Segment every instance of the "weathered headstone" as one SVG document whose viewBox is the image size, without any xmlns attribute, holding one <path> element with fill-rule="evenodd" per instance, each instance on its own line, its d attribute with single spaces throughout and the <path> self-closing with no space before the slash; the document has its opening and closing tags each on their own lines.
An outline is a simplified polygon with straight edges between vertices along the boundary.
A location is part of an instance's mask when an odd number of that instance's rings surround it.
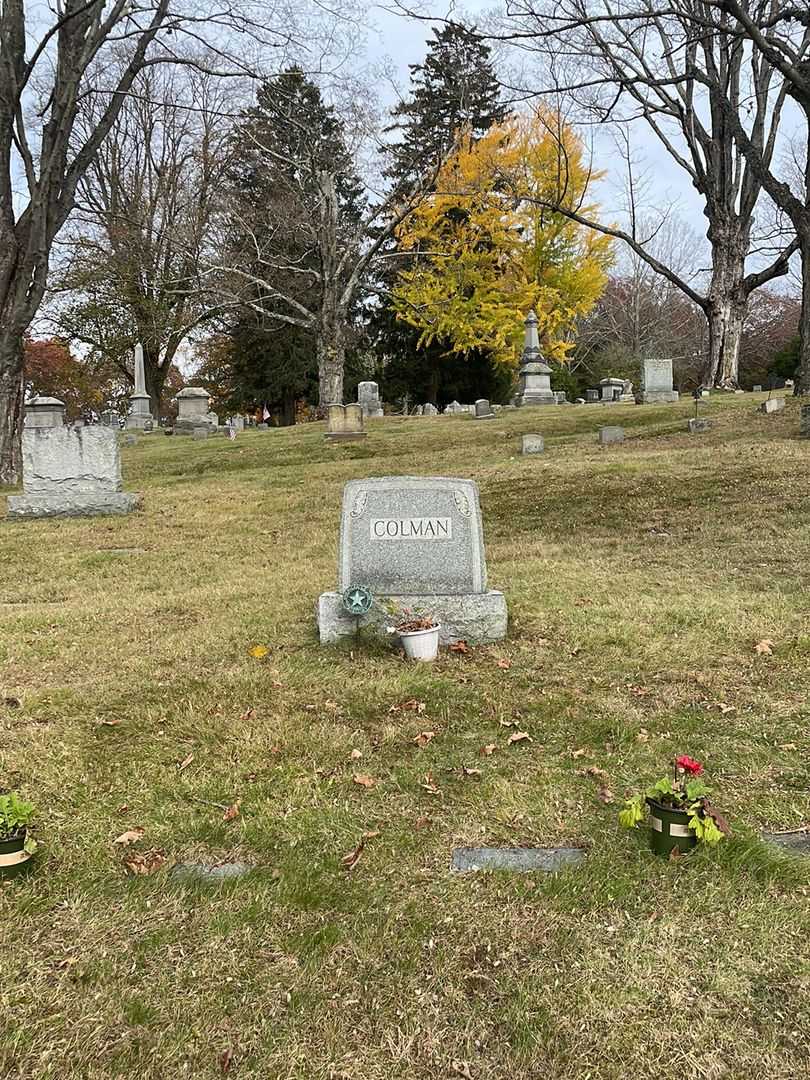
<svg viewBox="0 0 810 1080">
<path fill-rule="evenodd" d="M 177 394 L 178 416 L 174 424 L 175 434 L 192 434 L 197 429 L 203 427 L 215 432 L 218 427 L 218 418 L 209 410 L 210 398 L 208 391 L 200 387 L 187 386 Z"/>
<path fill-rule="evenodd" d="M 484 419 L 495 418 L 495 413 L 491 410 L 490 402 L 486 399 L 478 399 L 475 403 L 475 419 Z"/>
<path fill-rule="evenodd" d="M 208 425 L 193 427 L 192 432 L 192 436 L 194 440 L 208 439 L 210 432 Z"/>
<path fill-rule="evenodd" d="M 762 385 L 757 384 L 752 387 L 752 392 L 761 392 L 762 390 Z"/>
<path fill-rule="evenodd" d="M 615 378 L 607 378 L 600 381 L 601 395 L 601 401 L 604 403 L 616 402 L 633 403 L 635 399 L 632 392 L 632 383 L 627 380 Z"/>
<path fill-rule="evenodd" d="M 701 397 L 705 398 L 709 398 L 710 397 L 710 393 L 709 391 L 704 389 L 705 390 L 701 390 Z"/>
<path fill-rule="evenodd" d="M 598 438 L 600 445 L 608 445 L 623 442 L 625 437 L 624 429 L 619 426 L 604 426 L 599 429 Z"/>
<path fill-rule="evenodd" d="M 359 440 L 364 438 L 368 435 L 364 430 L 364 418 L 362 409 L 359 403 L 353 403 L 347 405 L 333 404 L 327 405 L 327 426 L 324 438 L 331 442 L 341 442 Z"/>
<path fill-rule="evenodd" d="M 712 426 L 712 421 L 706 418 L 692 418 L 687 421 L 688 430 L 690 434 L 695 434 L 704 433 L 710 430 Z"/>
<path fill-rule="evenodd" d="M 154 419 L 151 412 L 151 400 L 146 390 L 143 351 L 143 346 L 139 343 L 135 345 L 134 358 L 134 391 L 130 398 L 131 404 L 130 412 L 125 421 L 126 428 L 144 431 L 151 431 L 154 427 Z"/>
<path fill-rule="evenodd" d="M 513 402 L 516 406 L 556 404 L 555 397 L 550 387 L 551 368 L 545 361 L 540 349 L 536 314 L 530 310 L 524 324 L 524 345 L 521 360 L 518 391 Z"/>
<path fill-rule="evenodd" d="M 23 494 L 8 497 L 8 519 L 128 513 L 137 506 L 140 496 L 122 491 L 120 452 L 117 432 L 101 425 L 86 426 L 81 428 L 32 426 L 26 425 L 22 434 Z"/>
<path fill-rule="evenodd" d="M 343 609 L 343 593 L 352 586 L 365 586 L 375 598 L 371 610 L 359 620 L 361 626 L 382 637 L 392 618 L 388 605 L 427 611 L 441 623 L 440 640 L 445 643 L 460 640 L 477 643 L 499 640 L 506 635 L 507 611 L 503 592 L 488 590 L 478 487 L 472 480 L 440 477 L 385 477 L 349 481 L 344 488 L 339 549 L 339 589 L 320 596 L 317 613 L 320 640 L 325 643 L 355 634 L 358 622 Z"/>
<path fill-rule="evenodd" d="M 437 407 L 431 403 L 426 403 L 423 407 L 423 416 L 435 416 L 439 415 L 439 411 Z"/>
<path fill-rule="evenodd" d="M 377 383 L 373 381 L 365 381 L 358 384 L 358 400 L 365 418 L 376 417 L 382 417 L 384 414 L 383 407 L 379 397 L 379 388 Z"/>
<path fill-rule="evenodd" d="M 538 434 L 525 434 L 522 436 L 521 449 L 521 453 L 524 455 L 540 453 L 544 451 L 544 439 L 542 435 Z"/>
<path fill-rule="evenodd" d="M 643 404 L 651 403 L 674 402 L 679 401 L 679 393 L 673 389 L 673 359 L 655 359 L 649 358 L 642 361 L 642 392 L 641 399 Z"/>
<path fill-rule="evenodd" d="M 585 403 L 592 403 L 600 401 L 600 394 L 599 390 L 595 389 L 587 389 L 585 392 Z"/>
<path fill-rule="evenodd" d="M 24 425 L 26 429 L 33 428 L 62 428 L 65 424 L 65 403 L 55 397 L 43 396 L 36 396 L 25 404 L 25 410 Z"/>
<path fill-rule="evenodd" d="M 784 410 L 785 406 L 785 398 L 769 398 L 760 404 L 759 411 L 766 414 L 770 414 Z"/>
<path fill-rule="evenodd" d="M 268 430 L 269 426 L 266 422 L 261 422 L 257 424 L 256 425 L 256 430 Z"/>
</svg>

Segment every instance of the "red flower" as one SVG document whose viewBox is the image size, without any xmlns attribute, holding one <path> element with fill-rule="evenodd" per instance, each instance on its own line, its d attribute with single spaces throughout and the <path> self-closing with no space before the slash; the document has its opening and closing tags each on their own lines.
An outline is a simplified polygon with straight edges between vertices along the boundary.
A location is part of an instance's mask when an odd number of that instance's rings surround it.
<svg viewBox="0 0 810 1080">
<path fill-rule="evenodd" d="M 677 758 L 675 763 L 677 768 L 693 776 L 699 776 L 703 771 L 703 765 L 697 761 L 691 758 L 687 755 L 682 755 Z"/>
</svg>

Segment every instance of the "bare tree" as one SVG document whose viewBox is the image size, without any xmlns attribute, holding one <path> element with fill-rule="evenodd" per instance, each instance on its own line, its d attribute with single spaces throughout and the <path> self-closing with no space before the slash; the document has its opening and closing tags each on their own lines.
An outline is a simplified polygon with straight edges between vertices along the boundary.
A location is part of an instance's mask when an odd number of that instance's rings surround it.
<svg viewBox="0 0 810 1080">
<path fill-rule="evenodd" d="M 77 187 L 77 206 L 57 247 L 56 272 L 48 294 L 55 297 L 53 321 L 59 334 L 89 346 L 91 357 L 114 362 L 125 377 L 131 380 L 131 355 L 135 342 L 143 343 L 146 383 L 155 415 L 159 415 L 163 385 L 180 346 L 197 325 L 216 314 L 201 289 L 199 270 L 209 237 L 214 206 L 231 163 L 229 94 L 225 81 L 195 69 L 164 67 L 141 71 L 109 135 Z M 81 119 L 82 130 L 97 121 L 93 111 Z M 64 265 L 59 265 L 58 252 L 65 251 Z"/>
<path fill-rule="evenodd" d="M 746 260 L 752 250 L 756 207 L 764 184 L 761 172 L 746 155 L 730 118 L 735 117 L 767 170 L 772 160 L 788 86 L 771 57 L 741 45 L 740 35 L 716 19 L 707 34 L 699 31 L 704 0 L 620 0 L 607 6 L 594 0 L 555 0 L 554 5 L 521 0 L 509 7 L 522 29 L 504 36 L 547 53 L 554 71 L 564 66 L 567 75 L 554 89 L 569 91 L 600 123 L 644 121 L 703 198 L 712 263 L 709 287 L 702 294 L 659 261 L 648 263 L 666 276 L 704 310 L 709 323 L 709 346 L 702 383 L 730 388 L 736 387 L 741 334 L 750 292 L 789 270 L 789 259 L 799 245 L 795 238 L 757 271 L 746 273 Z M 644 259 L 643 247 L 630 230 L 599 227 L 625 241 Z"/>
<path fill-rule="evenodd" d="M 159 64 L 195 63 L 179 51 L 192 41 L 197 54 L 202 48 L 217 71 L 244 71 L 252 53 L 267 45 L 279 45 L 290 31 L 291 19 L 264 5 L 253 18 L 250 9 L 225 0 L 214 9 L 201 9 L 186 0 L 147 0 L 135 5 L 129 0 L 67 0 L 50 8 L 38 5 L 26 14 L 24 0 L 2 0 L 0 7 L 0 483 L 16 483 L 19 465 L 19 433 L 23 379 L 23 336 L 42 302 L 53 243 L 73 208 L 77 188 L 117 118 L 139 72 Z M 103 104 L 78 140 L 77 122 L 99 93 Z M 114 66 L 119 73 L 113 85 L 101 91 L 99 72 Z M 224 49 L 234 35 L 240 35 L 241 50 Z M 27 193 L 21 197 L 14 189 L 18 182 L 24 183 Z"/>
</svg>

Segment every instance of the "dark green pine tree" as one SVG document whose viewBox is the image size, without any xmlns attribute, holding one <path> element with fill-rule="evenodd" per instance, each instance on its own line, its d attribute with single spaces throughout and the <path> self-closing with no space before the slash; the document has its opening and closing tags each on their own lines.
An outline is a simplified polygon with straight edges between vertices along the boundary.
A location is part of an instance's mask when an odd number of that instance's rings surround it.
<svg viewBox="0 0 810 1080">
<path fill-rule="evenodd" d="M 290 296 L 312 311 L 315 307 L 316 274 L 318 253 L 312 247 L 309 220 L 315 215 L 322 195 L 316 180 L 321 169 L 334 173 L 339 215 L 338 228 L 350 229 L 361 218 L 364 192 L 354 172 L 340 117 L 323 101 L 319 88 L 295 66 L 259 87 L 256 105 L 246 111 L 234 131 L 236 165 L 232 177 L 233 212 L 229 236 L 234 261 L 248 272 L 252 272 L 280 294 Z M 267 289 L 248 286 L 241 288 L 245 304 L 237 310 L 226 329 L 232 345 L 217 370 L 234 408 L 261 408 L 265 403 L 278 421 L 287 425 L 294 422 L 296 399 L 317 400 L 317 363 L 314 332 L 271 317 L 264 311 Z M 255 262 L 255 251 L 261 251 L 261 262 Z"/>
<path fill-rule="evenodd" d="M 407 188 L 435 169 L 451 151 L 459 135 L 466 132 L 474 138 L 483 136 L 494 123 L 502 122 L 508 113 L 500 100 L 500 89 L 488 46 L 475 34 L 475 28 L 450 22 L 439 30 L 434 29 L 423 64 L 411 65 L 411 90 L 409 98 L 393 110 L 394 122 L 387 130 L 400 136 L 387 150 L 389 161 L 386 173 L 397 188 Z M 453 400 L 470 401 L 482 395 L 497 400 L 505 395 L 509 379 L 496 369 L 486 351 L 475 351 L 464 357 L 451 356 L 442 341 L 418 347 L 419 331 L 398 319 L 389 303 L 384 300 L 369 318 L 367 330 L 372 347 L 385 361 L 382 395 L 392 401 L 407 394 L 412 404 L 429 401 L 442 406 Z M 386 262 L 387 271 L 380 287 L 383 296 L 394 288 L 398 271 L 406 267 L 409 256 L 399 256 L 394 242 L 390 245 Z"/>
</svg>

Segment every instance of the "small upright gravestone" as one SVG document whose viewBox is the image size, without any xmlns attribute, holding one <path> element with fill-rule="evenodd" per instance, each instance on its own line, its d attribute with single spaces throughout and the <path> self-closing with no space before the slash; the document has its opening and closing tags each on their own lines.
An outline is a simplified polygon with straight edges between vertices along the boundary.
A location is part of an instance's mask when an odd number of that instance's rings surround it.
<svg viewBox="0 0 810 1080">
<path fill-rule="evenodd" d="M 360 617 L 358 625 L 383 638 L 394 616 L 388 608 L 424 611 L 441 623 L 440 640 L 445 643 L 463 640 L 475 644 L 503 639 L 508 624 L 504 593 L 488 589 L 478 488 L 472 480 L 440 477 L 384 477 L 349 481 L 344 488 L 339 548 L 339 581 L 337 590 L 320 595 L 316 615 L 322 644 L 355 634 L 359 619 L 349 616 L 343 606 L 343 593 L 358 585 L 369 589 L 375 601 L 367 614 Z"/>
<path fill-rule="evenodd" d="M 544 439 L 542 435 L 538 434 L 524 434 L 522 437 L 521 451 L 523 455 L 528 455 L 542 453 L 544 450 Z"/>
<path fill-rule="evenodd" d="M 383 407 L 379 395 L 379 388 L 377 383 L 373 381 L 366 381 L 358 383 L 358 400 L 365 418 L 378 418 L 384 415 Z"/>
<path fill-rule="evenodd" d="M 436 406 L 431 403 L 426 403 L 423 407 L 423 416 L 435 416 L 439 415 L 439 410 Z"/>
<path fill-rule="evenodd" d="M 712 429 L 712 421 L 707 418 L 697 418 L 690 418 L 687 423 L 688 425 L 688 430 L 690 434 L 697 434 L 704 433 Z"/>
<path fill-rule="evenodd" d="M 757 392 L 761 392 L 763 388 L 762 389 L 762 385 L 758 384 L 752 387 L 752 392 L 756 393 Z"/>
<path fill-rule="evenodd" d="M 77 516 L 128 513 L 137 507 L 140 496 L 122 491 L 120 452 L 117 431 L 102 425 L 71 427 L 64 425 L 64 404 L 57 399 L 39 399 L 28 404 L 22 439 L 23 494 L 8 497 L 8 516 L 9 520 L 58 516 Z"/>
<path fill-rule="evenodd" d="M 598 437 L 600 445 L 609 445 L 623 442 L 625 437 L 624 429 L 619 426 L 604 426 L 599 429 Z"/>
<path fill-rule="evenodd" d="M 539 346 L 538 323 L 534 311 L 530 311 L 524 323 L 524 343 L 519 374 L 519 388 L 513 402 L 516 406 L 535 405 L 553 405 L 558 403 L 550 386 L 551 369 L 544 359 Z"/>
<path fill-rule="evenodd" d="M 475 403 L 475 419 L 486 419 L 495 418 L 495 413 L 491 410 L 490 402 L 486 399 L 478 399 Z"/>
<path fill-rule="evenodd" d="M 643 404 L 656 403 L 677 402 L 679 398 L 679 393 L 673 389 L 673 363 L 671 359 L 645 359 L 642 363 L 642 392 L 641 399 Z"/>
<path fill-rule="evenodd" d="M 759 405 L 759 411 L 765 414 L 770 414 L 784 410 L 785 406 L 785 398 L 770 398 Z"/>
<path fill-rule="evenodd" d="M 331 404 L 327 406 L 327 426 L 325 434 L 327 441 L 334 443 L 364 439 L 368 435 L 364 430 L 364 418 L 362 408 L 358 402 L 346 405 L 338 404 Z"/>
</svg>

